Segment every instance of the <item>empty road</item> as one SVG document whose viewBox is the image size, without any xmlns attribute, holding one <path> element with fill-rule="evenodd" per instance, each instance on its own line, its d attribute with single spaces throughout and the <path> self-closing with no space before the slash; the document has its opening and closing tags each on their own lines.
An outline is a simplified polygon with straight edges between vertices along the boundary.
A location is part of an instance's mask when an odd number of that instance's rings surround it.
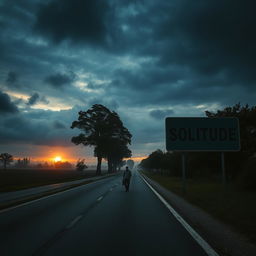
<svg viewBox="0 0 256 256">
<path fill-rule="evenodd" d="M 173 217 L 169 211 L 145 183 L 137 172 L 133 172 L 130 188 L 130 192 L 125 192 L 121 184 L 121 176 L 119 175 L 108 178 L 54 195 L 11 210 L 0 213 L 0 252 L 1 256 L 58 255 L 86 255 L 90 256 L 97 255 L 127 255 L 131 256 L 138 255 L 142 256 L 147 255 L 159 256 L 164 255 L 183 256 L 187 255 L 206 256 L 205 252 L 177 220 Z"/>
</svg>

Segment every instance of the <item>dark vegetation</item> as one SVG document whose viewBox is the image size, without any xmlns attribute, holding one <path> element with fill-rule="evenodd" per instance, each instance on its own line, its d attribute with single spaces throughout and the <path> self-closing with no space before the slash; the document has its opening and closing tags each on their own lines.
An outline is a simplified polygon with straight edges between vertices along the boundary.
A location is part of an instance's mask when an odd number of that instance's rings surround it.
<svg viewBox="0 0 256 256">
<path fill-rule="evenodd" d="M 110 110 L 104 106 L 99 104 L 96 104 L 86 111 L 80 111 L 78 114 L 78 120 L 73 122 L 71 128 L 77 128 L 83 132 L 78 135 L 72 138 L 72 142 L 77 145 L 81 144 L 85 146 L 94 146 L 94 154 L 97 159 L 97 167 L 96 174 L 99 175 L 101 174 L 101 167 L 102 159 L 106 159 L 108 163 L 108 171 L 109 173 L 117 171 L 123 164 L 123 158 L 127 158 L 131 157 L 131 152 L 127 145 L 131 143 L 131 138 L 132 136 L 128 129 L 124 126 L 119 116 L 116 112 Z"/>
<path fill-rule="evenodd" d="M 256 148 L 256 107 L 249 107 L 248 105 L 242 106 L 239 103 L 234 106 L 225 108 L 216 112 L 212 112 L 206 111 L 206 116 L 210 118 L 215 117 L 236 117 L 239 119 L 240 125 L 241 151 L 237 152 L 225 152 L 225 165 L 227 174 L 228 182 L 232 183 L 237 185 L 237 189 L 244 189 L 254 191 L 256 191 L 256 160 L 255 156 Z M 187 177 L 195 179 L 195 178 L 200 179 L 205 178 L 217 181 L 221 179 L 221 159 L 220 152 L 190 152 L 186 154 L 186 173 Z M 140 166 L 142 169 L 161 174 L 177 177 L 181 176 L 181 153 L 177 152 L 164 152 L 160 150 L 156 150 L 150 154 L 147 158 L 141 161 Z"/>
<path fill-rule="evenodd" d="M 30 159 L 26 157 L 22 159 L 18 159 L 16 163 L 15 162 L 15 167 L 20 168 L 25 168 L 29 167 L 30 163 Z"/>
<path fill-rule="evenodd" d="M 95 170 L 87 170 L 83 172 L 79 172 L 75 170 L 49 169 L 34 169 L 9 169 L 5 171 L 0 171 L 0 192 L 4 192 L 17 190 L 22 189 L 44 185 L 52 184 L 71 181 L 80 179 L 89 178 L 95 176 Z"/>
<path fill-rule="evenodd" d="M 12 161 L 13 163 L 13 156 L 8 153 L 1 153 L 0 156 L 0 162 L 2 162 L 4 170 L 5 169 L 7 168 L 7 164 L 8 166 Z"/>
<path fill-rule="evenodd" d="M 77 162 L 76 166 L 76 170 L 81 171 L 83 171 L 89 167 L 85 164 L 85 159 L 79 159 Z"/>
<path fill-rule="evenodd" d="M 59 161 L 54 163 L 54 168 L 59 169 L 71 169 L 73 168 L 71 163 L 70 163 L 67 161 L 62 162 L 64 161 Z"/>
</svg>

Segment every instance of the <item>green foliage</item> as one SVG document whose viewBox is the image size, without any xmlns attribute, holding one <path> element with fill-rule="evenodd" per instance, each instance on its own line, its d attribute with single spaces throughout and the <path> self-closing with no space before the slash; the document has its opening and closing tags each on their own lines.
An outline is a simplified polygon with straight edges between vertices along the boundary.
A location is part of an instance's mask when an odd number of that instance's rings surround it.
<svg viewBox="0 0 256 256">
<path fill-rule="evenodd" d="M 156 172 L 161 172 L 161 174 L 163 170 L 167 170 L 167 172 L 171 175 L 176 176 L 180 176 L 181 174 L 181 157 L 179 153 L 175 153 L 171 152 L 164 153 L 162 150 L 158 149 L 150 154 L 147 158 L 142 160 L 139 166 L 141 168 L 145 170 L 150 170 Z"/>
<path fill-rule="evenodd" d="M 201 178 L 209 177 L 220 176 L 221 172 L 221 157 L 220 152 L 191 152 L 187 154 L 187 164 L 186 162 L 187 176 L 190 177 L 203 177 Z"/>
</svg>

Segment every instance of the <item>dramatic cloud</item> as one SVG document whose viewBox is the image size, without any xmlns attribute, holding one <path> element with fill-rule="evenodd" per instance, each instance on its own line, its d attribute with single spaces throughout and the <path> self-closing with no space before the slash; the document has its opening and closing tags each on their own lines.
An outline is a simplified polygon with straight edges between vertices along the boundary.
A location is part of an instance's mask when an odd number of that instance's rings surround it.
<svg viewBox="0 0 256 256">
<path fill-rule="evenodd" d="M 151 116 L 156 119 L 162 120 L 166 117 L 170 116 L 174 114 L 174 111 L 171 109 L 167 109 L 163 110 L 154 110 L 150 111 L 150 116 Z"/>
<path fill-rule="evenodd" d="M 57 73 L 49 76 L 45 78 L 45 82 L 51 85 L 56 88 L 60 88 L 65 85 L 72 83 L 75 79 L 76 76 L 75 75 L 73 72 L 68 73 L 70 74 L 65 74 Z"/>
<path fill-rule="evenodd" d="M 35 28 L 38 32 L 50 37 L 55 42 L 60 42 L 64 40 L 70 40 L 75 43 L 83 42 L 90 44 L 104 44 L 109 36 L 108 25 L 108 21 L 111 17 L 111 9 L 109 5 L 109 1 L 101 0 L 96 1 L 92 0 L 55 0 L 49 2 L 41 8 L 38 14 Z"/>
<path fill-rule="evenodd" d="M 40 97 L 38 93 L 34 93 L 28 100 L 27 105 L 32 105 L 36 104 L 39 100 Z"/>
<path fill-rule="evenodd" d="M 18 108 L 16 106 L 11 100 L 8 94 L 4 93 L 0 91 L 0 113 L 4 114 L 5 113 L 16 113 L 18 112 Z"/>
<path fill-rule="evenodd" d="M 33 110 L 24 113 L 20 112 L 15 115 L 9 115 L 3 116 L 0 120 L 0 137 L 1 143 L 10 144 L 26 144 L 54 146 L 72 146 L 71 137 L 76 133 L 71 129 L 64 129 L 70 126 L 77 111 L 76 108 L 72 110 L 56 112 L 52 111 L 43 111 Z M 62 119 L 62 122 L 58 121 L 58 119 Z M 56 120 L 52 121 L 49 120 Z"/>
<path fill-rule="evenodd" d="M 245 1 L 242 3 L 238 0 L 216 0 L 191 2 L 191 1 L 182 0 L 176 2 L 175 6 L 172 4 L 167 5 L 165 13 L 169 12 L 171 14 L 160 20 L 156 27 L 155 39 L 163 44 L 158 54 L 160 53 L 160 61 L 161 65 L 171 65 L 174 63 L 181 65 L 187 66 L 202 75 L 212 76 L 220 75 L 231 84 L 235 83 L 250 84 L 250 80 L 255 81 L 253 73 L 253 68 L 255 64 L 256 50 L 253 46 L 256 42 L 256 35 L 253 33 L 256 22 L 256 18 L 253 11 L 256 6 L 255 1 Z M 152 46 L 149 50 L 156 52 Z"/>
<path fill-rule="evenodd" d="M 18 80 L 18 74 L 14 72 L 10 71 L 8 74 L 8 75 L 6 80 L 7 84 L 11 85 L 15 84 Z"/>
<path fill-rule="evenodd" d="M 0 112 L 5 114 L 0 123 L 1 142 L 10 143 L 23 143 L 70 146 L 70 140 L 72 133 L 69 128 L 72 121 L 76 119 L 78 110 L 85 110 L 98 103 L 118 112 L 125 124 L 133 134 L 132 150 L 135 154 L 146 154 L 157 148 L 164 148 L 164 117 L 169 116 L 204 116 L 204 110 L 215 110 L 238 102 L 255 104 L 256 35 L 254 31 L 256 23 L 256 2 L 248 0 L 200 0 L 196 1 L 186 0 L 163 1 L 145 0 L 97 0 L 29 0 L 25 1 L 17 0 L 9 1 L 5 0 L 0 3 L 1 18 L 0 23 L 1 32 L 0 37 Z M 22 127 L 16 131 L 16 124 Z M 15 128 L 5 129 L 12 126 Z"/>
<path fill-rule="evenodd" d="M 38 103 L 49 104 L 49 102 L 45 96 L 41 96 L 37 93 L 36 92 L 32 94 L 28 99 L 26 105 L 31 106 L 32 106 Z M 17 103 L 19 103 L 19 100 L 17 100 Z"/>
<path fill-rule="evenodd" d="M 59 121 L 55 121 L 53 124 L 53 127 L 57 129 L 65 129 L 66 127 L 63 123 Z"/>
</svg>

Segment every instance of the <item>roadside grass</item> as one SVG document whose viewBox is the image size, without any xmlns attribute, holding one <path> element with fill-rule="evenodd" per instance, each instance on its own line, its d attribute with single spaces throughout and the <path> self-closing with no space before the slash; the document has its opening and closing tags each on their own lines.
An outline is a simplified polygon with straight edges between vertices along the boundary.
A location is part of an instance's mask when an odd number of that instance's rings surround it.
<svg viewBox="0 0 256 256">
<path fill-rule="evenodd" d="M 88 178 L 95 176 L 95 170 L 87 170 L 83 172 L 79 172 L 75 170 L 71 170 L 49 169 L 8 169 L 6 170 L 0 170 L 0 192 L 6 192 L 35 187 L 44 185 L 48 185 L 58 183 L 72 181 L 81 179 Z"/>
<path fill-rule="evenodd" d="M 142 173 L 146 175 L 160 184 L 164 187 L 182 197 L 189 202 L 199 207 L 218 219 L 232 227 L 235 230 L 246 236 L 250 240 L 255 243 L 256 239 L 256 192 L 252 192 L 239 190 L 235 184 L 228 184 L 225 190 L 221 183 L 205 179 L 187 179 L 187 189 L 185 195 L 183 195 L 181 178 L 167 176 L 163 176 L 159 174 L 152 174 L 152 173 L 143 171 Z"/>
</svg>

